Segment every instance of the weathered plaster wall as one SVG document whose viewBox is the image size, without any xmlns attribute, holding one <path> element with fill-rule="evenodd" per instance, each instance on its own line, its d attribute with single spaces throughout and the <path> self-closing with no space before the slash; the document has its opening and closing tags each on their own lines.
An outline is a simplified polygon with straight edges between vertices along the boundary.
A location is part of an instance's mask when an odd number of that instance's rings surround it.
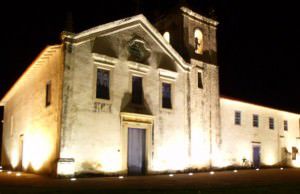
<svg viewBox="0 0 300 194">
<path fill-rule="evenodd" d="M 151 134 L 151 142 L 150 157 L 147 158 L 149 171 L 182 170 L 188 166 L 188 149 L 187 108 L 186 100 L 187 92 L 187 74 L 176 65 L 168 64 L 162 64 L 161 57 L 169 57 L 150 39 L 148 35 L 141 31 L 133 30 L 134 34 L 131 34 L 127 31 L 111 35 L 110 39 L 118 41 L 111 44 L 120 52 L 118 58 L 109 58 L 113 64 L 110 71 L 111 81 L 111 99 L 108 101 L 103 100 L 99 102 L 95 97 L 95 84 L 96 68 L 101 66 L 107 62 L 95 63 L 95 56 L 106 58 L 100 54 L 93 54 L 92 51 L 97 52 L 97 50 L 93 50 L 95 41 L 89 41 L 76 45 L 72 45 L 72 53 L 66 53 L 65 61 L 66 65 L 65 72 L 64 96 L 63 133 L 61 151 L 61 158 L 74 158 L 76 172 L 94 172 L 103 173 L 126 172 L 127 168 L 126 163 L 127 158 L 124 154 L 127 148 L 124 144 L 123 131 L 121 120 L 121 112 L 126 112 L 131 98 L 131 76 L 138 73 L 130 71 L 129 65 L 136 63 L 128 61 L 128 53 L 124 52 L 125 40 L 130 40 L 132 36 L 137 34 L 149 43 L 152 51 L 151 56 L 148 61 L 149 65 L 143 64 L 148 67 L 148 72 L 144 74 L 140 74 L 143 78 L 143 83 L 145 106 L 149 113 L 154 116 L 154 122 Z M 161 83 L 165 79 L 158 74 L 162 65 L 170 65 L 165 69 L 171 69 L 177 76 L 172 80 L 168 80 L 172 85 L 172 98 L 173 110 L 166 110 L 161 108 Z M 95 111 L 95 102 L 97 103 Z M 114 39 L 114 36 L 119 37 Z"/>
<path fill-rule="evenodd" d="M 219 92 L 218 71 L 218 67 L 214 65 L 205 64 L 205 63 L 192 59 L 192 66 L 190 83 L 191 91 L 191 108 L 190 112 L 191 118 L 191 165 L 195 168 L 206 168 L 217 165 L 213 163 L 213 156 L 215 151 L 217 151 L 219 142 L 220 121 L 219 110 L 220 110 L 219 103 Z M 199 71 L 202 75 L 203 88 L 198 88 L 198 73 Z"/>
<path fill-rule="evenodd" d="M 291 113 L 260 106 L 229 99 L 221 98 L 220 100 L 221 104 L 222 138 L 222 149 L 224 156 L 224 160 L 230 165 L 242 165 L 242 159 L 245 158 L 251 163 L 253 159 L 252 145 L 261 145 L 261 161 L 262 165 L 275 165 L 282 164 L 282 149 L 286 148 L 290 154 L 293 146 L 300 149 L 299 140 L 299 118 L 300 118 L 299 114 Z M 234 111 L 241 111 L 241 125 L 234 125 Z M 259 127 L 257 128 L 253 127 L 252 122 L 253 114 L 259 115 Z M 291 161 L 291 155 L 288 156 L 288 165 L 299 166 L 299 153 L 297 156 L 297 161 Z M 269 117 L 274 118 L 274 130 L 269 129 Z M 284 120 L 288 120 L 288 131 L 285 131 L 283 126 Z"/>
<path fill-rule="evenodd" d="M 46 173 L 55 173 L 55 167 L 58 151 L 61 103 L 62 79 L 62 51 L 61 46 L 55 46 L 47 47 L 34 63 L 38 63 L 31 66 L 13 87 L 18 87 L 5 104 L 4 113 L 4 120 L 2 160 L 3 166 L 21 169 L 21 161 L 24 170 L 35 171 Z M 47 107 L 45 105 L 46 85 L 48 81 L 51 81 L 51 105 Z M 22 145 L 23 138 L 23 147 Z"/>
<path fill-rule="evenodd" d="M 62 142 L 61 147 L 61 158 L 74 158 L 76 173 L 91 172 L 106 173 L 127 172 L 127 142 L 126 134 L 127 126 L 121 118 L 121 113 L 124 112 L 148 114 L 153 116 L 152 126 L 148 129 L 151 141 L 147 143 L 147 164 L 148 172 L 172 170 L 182 170 L 188 168 L 203 168 L 215 165 L 212 161 L 215 152 L 217 152 L 220 141 L 219 90 L 218 73 L 218 66 L 193 60 L 187 65 L 192 67 L 191 71 L 182 69 L 176 61 L 155 36 L 162 36 L 156 31 L 148 31 L 145 25 L 127 24 L 122 28 L 124 21 L 119 21 L 118 26 L 114 26 L 114 32 L 110 32 L 109 27 L 104 31 L 96 31 L 97 27 L 85 32 L 87 39 L 79 35 L 75 36 L 83 39 L 75 40 L 76 44 L 68 43 L 65 61 L 66 67 L 65 71 Z M 181 46 L 187 47 L 190 57 L 200 59 L 208 58 L 205 62 L 216 61 L 211 59 L 216 55 L 216 45 L 215 28 L 192 18 L 180 15 L 176 18 L 181 18 L 180 41 Z M 95 79 L 97 67 L 110 70 L 110 100 L 103 100 L 95 99 Z M 138 75 L 143 77 L 143 85 L 145 106 L 140 110 L 130 106 L 131 94 L 131 75 Z M 141 64 L 133 62 L 128 51 L 128 44 L 135 38 L 143 39 L 151 53 L 150 57 Z M 162 82 L 172 83 L 172 109 L 168 110 L 161 107 L 161 86 Z M 194 56 L 194 31 L 196 27 L 203 31 L 204 39 L 204 54 Z M 204 89 L 197 89 L 197 72 L 199 68 L 203 75 Z M 171 45 L 176 35 L 171 33 Z M 136 120 L 139 120 L 141 116 L 136 116 Z M 111 25 L 106 23 L 105 27 Z M 167 43 L 163 39 L 163 44 Z"/>
</svg>

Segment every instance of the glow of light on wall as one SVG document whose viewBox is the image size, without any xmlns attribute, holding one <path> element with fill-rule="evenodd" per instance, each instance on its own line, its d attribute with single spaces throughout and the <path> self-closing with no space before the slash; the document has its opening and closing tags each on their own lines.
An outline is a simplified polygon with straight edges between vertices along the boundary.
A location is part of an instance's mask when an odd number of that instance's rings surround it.
<svg viewBox="0 0 300 194">
<path fill-rule="evenodd" d="M 269 166 L 276 164 L 277 160 L 275 154 L 276 153 L 272 154 L 272 152 L 268 152 L 268 153 L 264 159 L 263 163 L 266 165 L 271 165 Z"/>
<path fill-rule="evenodd" d="M 227 164 L 230 165 L 237 165 L 239 166 L 250 165 L 252 160 L 252 147 L 250 144 L 246 143 L 239 142 L 237 146 L 232 147 L 228 147 L 222 151 L 223 153 L 223 157 Z M 245 163 L 243 162 L 244 158 L 246 160 Z"/>
<path fill-rule="evenodd" d="M 117 172 L 121 170 L 122 168 L 122 161 L 120 153 L 115 151 L 116 150 L 111 149 L 107 149 L 107 150 L 100 152 L 99 157 L 100 169 L 98 170 L 105 172 Z"/>
<path fill-rule="evenodd" d="M 23 166 L 26 170 L 28 167 L 30 163 L 31 165 L 35 171 L 38 171 L 42 166 L 49 158 L 51 153 L 51 143 L 50 139 L 47 134 L 40 132 L 42 130 L 37 130 L 33 132 L 28 132 L 24 137 L 23 162 Z"/>
<path fill-rule="evenodd" d="M 12 169 L 13 167 L 14 169 L 18 166 L 19 162 L 19 151 L 16 147 L 12 149 L 11 162 Z"/>
<path fill-rule="evenodd" d="M 164 171 L 168 170 L 172 171 L 181 170 L 185 169 L 188 165 L 188 159 L 186 149 L 182 144 L 178 143 L 179 141 L 170 141 L 165 144 L 164 145 L 159 147 L 157 151 L 157 155 L 156 157 L 153 161 L 153 170 L 156 171 Z"/>
<path fill-rule="evenodd" d="M 192 131 L 191 151 L 191 155 L 190 162 L 191 167 L 196 168 L 201 168 L 207 166 L 209 163 L 210 156 L 209 151 L 209 144 L 204 141 L 205 134 L 201 131 L 205 131 L 202 129 L 197 127 L 193 127 L 195 128 Z"/>
<path fill-rule="evenodd" d="M 193 147 L 196 149 L 192 149 L 191 162 L 191 166 L 194 168 L 200 168 L 208 165 L 209 164 L 209 160 L 210 156 L 208 151 L 209 149 L 210 148 L 205 149 L 206 146 L 200 146 L 200 147 Z M 198 152 L 197 153 L 197 149 L 195 148 L 198 148 Z M 201 148 L 201 150 L 199 150 L 199 148 Z"/>
<path fill-rule="evenodd" d="M 225 157 L 222 152 L 218 149 L 217 148 L 211 156 L 212 161 L 212 165 L 215 167 L 221 168 L 224 167 L 231 165 L 230 164 L 225 158 Z"/>
<path fill-rule="evenodd" d="M 296 156 L 296 160 L 292 160 L 292 166 L 298 168 L 300 168 L 300 154 L 297 154 Z"/>
<path fill-rule="evenodd" d="M 239 159 L 238 164 L 239 165 L 243 165 L 243 159 L 245 159 L 249 162 L 252 161 L 252 147 L 247 144 L 240 144 L 238 148 L 236 158 Z"/>
</svg>

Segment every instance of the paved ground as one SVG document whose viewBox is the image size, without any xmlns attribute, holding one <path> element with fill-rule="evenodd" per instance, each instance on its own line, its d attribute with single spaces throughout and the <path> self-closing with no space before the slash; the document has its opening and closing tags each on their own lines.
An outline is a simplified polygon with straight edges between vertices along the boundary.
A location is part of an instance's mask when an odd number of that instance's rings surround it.
<svg viewBox="0 0 300 194">
<path fill-rule="evenodd" d="M 267 193 L 271 194 L 276 193 L 294 193 L 300 194 L 300 169 L 267 169 L 259 171 L 249 170 L 241 170 L 236 173 L 229 171 L 216 172 L 212 175 L 208 173 L 196 173 L 192 176 L 185 174 L 176 174 L 172 177 L 165 175 L 141 176 L 124 177 L 124 180 L 117 177 L 82 178 L 72 181 L 68 179 L 57 179 L 29 174 L 23 174 L 18 177 L 15 172 L 8 174 L 5 172 L 0 172 L 0 194 L 9 193 L 55 193 L 59 194 L 68 193 L 123 193 L 127 194 L 144 193 L 195 193 L 195 194 L 218 193 Z"/>
</svg>

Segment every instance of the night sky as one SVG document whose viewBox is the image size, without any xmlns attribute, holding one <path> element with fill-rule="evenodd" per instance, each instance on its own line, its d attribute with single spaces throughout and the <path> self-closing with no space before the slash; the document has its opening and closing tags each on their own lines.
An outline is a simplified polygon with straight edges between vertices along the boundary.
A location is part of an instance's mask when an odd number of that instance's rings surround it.
<svg viewBox="0 0 300 194">
<path fill-rule="evenodd" d="M 215 16 L 220 23 L 218 27 L 218 63 L 220 67 L 220 89 L 222 95 L 246 101 L 299 113 L 300 105 L 299 50 L 300 52 L 299 39 L 300 34 L 298 13 L 296 2 L 284 1 L 270 1 L 254 0 L 250 1 L 208 0 L 199 1 L 195 0 L 186 1 L 174 0 L 157 0 L 141 1 L 137 4 L 138 0 L 124 1 L 109 0 L 105 3 L 99 0 L 97 4 L 88 3 L 77 5 L 67 5 L 45 2 L 41 5 L 29 6 L 25 4 L 17 7 L 10 5 L 1 8 L 0 14 L 1 22 L 1 45 L 0 97 L 4 95 L 26 68 L 46 45 L 60 43 L 59 36 L 61 31 L 66 29 L 66 19 L 69 12 L 73 14 L 73 28 L 75 33 L 108 22 L 142 13 L 152 22 L 167 10 L 176 7 L 180 3 L 186 4 L 189 8 L 206 16 L 211 15 L 213 8 L 215 12 Z"/>
</svg>

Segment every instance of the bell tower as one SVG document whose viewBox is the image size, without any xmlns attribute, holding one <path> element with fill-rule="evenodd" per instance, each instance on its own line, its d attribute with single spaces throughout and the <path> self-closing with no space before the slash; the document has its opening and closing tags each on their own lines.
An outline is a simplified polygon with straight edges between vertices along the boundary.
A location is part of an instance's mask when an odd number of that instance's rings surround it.
<svg viewBox="0 0 300 194">
<path fill-rule="evenodd" d="M 187 112 L 188 134 L 190 165 L 191 168 L 217 167 L 221 165 L 218 162 L 221 156 L 220 152 L 221 142 L 220 121 L 219 82 L 219 75 L 217 63 L 217 53 L 216 32 L 218 22 L 212 19 L 203 16 L 185 7 L 181 7 L 172 11 L 160 19 L 156 24 L 157 28 L 167 41 L 184 59 L 191 67 L 187 73 L 187 85 L 188 91 L 186 96 L 188 108 Z"/>
<path fill-rule="evenodd" d="M 211 19 L 205 17 L 185 7 L 181 7 L 180 9 L 182 13 L 183 19 L 183 35 L 184 41 L 183 39 L 184 48 L 188 54 L 189 59 L 194 59 L 202 61 L 206 63 L 217 65 L 217 56 L 216 33 L 216 28 L 218 23 Z"/>
<path fill-rule="evenodd" d="M 191 59 L 195 59 L 207 63 L 217 65 L 217 54 L 216 35 L 216 31 L 218 22 L 212 19 L 203 16 L 191 10 L 186 7 L 177 7 L 176 10 L 172 10 L 164 16 L 163 15 L 155 25 L 162 35 L 166 35 L 168 41 L 183 58 L 189 63 Z"/>
</svg>

